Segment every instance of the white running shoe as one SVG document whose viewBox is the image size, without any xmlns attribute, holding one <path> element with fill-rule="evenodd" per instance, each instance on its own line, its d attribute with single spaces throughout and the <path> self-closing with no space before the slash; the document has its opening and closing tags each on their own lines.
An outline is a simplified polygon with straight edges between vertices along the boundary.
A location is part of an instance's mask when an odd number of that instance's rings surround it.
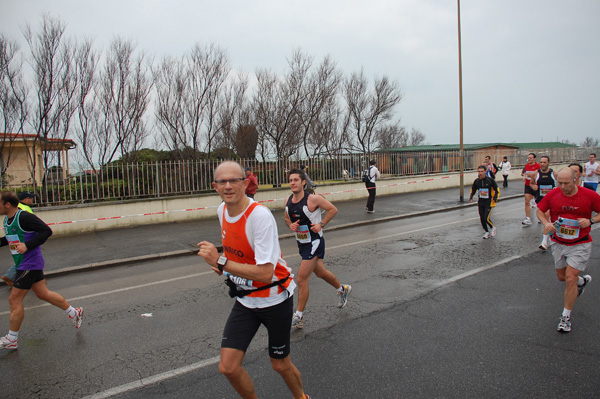
<svg viewBox="0 0 600 399">
<path fill-rule="evenodd" d="M 557 331 L 561 332 L 566 333 L 571 331 L 571 321 L 570 316 L 561 316 L 561 318 L 557 328 Z"/>
<path fill-rule="evenodd" d="M 291 326 L 292 328 L 301 329 L 303 328 L 304 321 L 304 317 L 303 316 L 301 317 L 294 313 Z"/>
<path fill-rule="evenodd" d="M 18 347 L 18 339 L 17 339 L 13 341 L 9 339 L 8 335 L 1 338 L 0 339 L 0 349 L 17 349 Z"/>
<path fill-rule="evenodd" d="M 525 226 L 531 226 L 532 224 L 531 219 L 528 217 L 527 217 L 522 221 L 522 225 Z"/>
<path fill-rule="evenodd" d="M 72 319 L 75 325 L 75 328 L 79 329 L 81 326 L 83 319 L 84 312 L 82 307 L 77 307 L 79 308 L 75 308 L 75 315 Z"/>
<path fill-rule="evenodd" d="M 483 235 L 483 239 L 489 239 L 491 237 L 489 232 L 487 232 Z"/>
<path fill-rule="evenodd" d="M 584 284 L 581 286 L 577 286 L 578 292 L 578 297 L 583 294 L 584 291 L 587 284 L 591 282 L 592 278 L 590 275 L 585 275 L 581 277 L 584 279 Z"/>
<path fill-rule="evenodd" d="M 342 308 L 346 306 L 348 300 L 348 296 L 350 295 L 352 288 L 351 286 L 346 284 L 342 284 L 342 291 L 336 291 L 339 296 L 339 300 L 338 307 Z"/>
<path fill-rule="evenodd" d="M 542 241 L 539 246 L 539 250 L 540 249 L 544 251 L 546 251 L 548 248 L 547 243 L 544 241 Z"/>
<path fill-rule="evenodd" d="M 530 200 L 530 207 L 532 208 L 536 208 L 537 205 L 535 199 L 531 199 L 533 200 Z"/>
<path fill-rule="evenodd" d="M 495 237 L 497 232 L 496 229 L 495 225 L 493 228 L 492 226 L 491 233 L 491 237 Z"/>
</svg>

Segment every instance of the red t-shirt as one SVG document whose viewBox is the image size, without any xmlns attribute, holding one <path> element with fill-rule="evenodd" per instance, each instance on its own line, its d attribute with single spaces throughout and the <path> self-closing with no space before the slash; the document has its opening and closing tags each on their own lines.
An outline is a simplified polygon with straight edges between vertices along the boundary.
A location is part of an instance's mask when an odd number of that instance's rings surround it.
<svg viewBox="0 0 600 399">
<path fill-rule="evenodd" d="M 522 172 L 525 174 L 526 179 L 524 182 L 525 186 L 529 186 L 532 178 L 528 175 L 527 176 L 527 172 L 533 172 L 537 171 L 541 167 L 539 163 L 536 162 L 532 165 L 528 163 L 527 162 Z"/>
<path fill-rule="evenodd" d="M 552 236 L 552 240 L 565 245 L 574 245 L 593 241 L 590 235 L 591 227 L 580 228 L 577 222 L 577 218 L 583 218 L 590 219 L 593 211 L 600 214 L 600 196 L 596 192 L 586 188 L 578 187 L 578 192 L 574 195 L 569 197 L 564 195 L 560 188 L 555 188 L 543 197 L 542 201 L 538 204 L 538 208 L 543 212 L 550 210 L 550 221 L 555 222 L 561 216 L 564 220 L 559 228 L 557 228 L 557 232 Z"/>
<path fill-rule="evenodd" d="M 248 175 L 250 176 L 246 176 L 246 179 L 249 180 L 249 184 L 245 190 L 245 194 L 249 194 L 252 195 L 256 194 L 258 186 L 257 177 L 253 174 Z"/>
</svg>

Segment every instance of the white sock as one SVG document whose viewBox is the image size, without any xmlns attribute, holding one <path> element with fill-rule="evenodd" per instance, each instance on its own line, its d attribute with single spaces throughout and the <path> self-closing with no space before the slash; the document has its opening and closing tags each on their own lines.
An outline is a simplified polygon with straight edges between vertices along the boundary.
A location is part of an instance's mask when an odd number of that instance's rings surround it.
<svg viewBox="0 0 600 399">
<path fill-rule="evenodd" d="M 584 285 L 585 281 L 581 276 L 578 276 L 578 279 L 577 286 L 582 286 Z"/>
<path fill-rule="evenodd" d="M 14 341 L 18 339 L 18 335 L 19 333 L 20 332 L 16 331 L 9 330 L 7 337 L 12 341 Z"/>
<path fill-rule="evenodd" d="M 303 314 L 304 313 L 297 310 L 295 313 L 297 315 L 301 318 L 302 318 Z"/>
<path fill-rule="evenodd" d="M 67 312 L 68 317 L 72 319 L 73 318 L 77 315 L 76 314 L 75 308 L 74 308 L 71 306 L 70 305 L 68 309 L 66 309 L 66 314 Z"/>
<path fill-rule="evenodd" d="M 543 239 L 542 241 L 543 243 L 547 243 L 548 241 L 549 235 L 543 235 Z"/>
<path fill-rule="evenodd" d="M 564 307 L 562 315 L 565 316 L 570 317 L 571 311 L 572 310 L 569 310 L 565 308 Z"/>
</svg>

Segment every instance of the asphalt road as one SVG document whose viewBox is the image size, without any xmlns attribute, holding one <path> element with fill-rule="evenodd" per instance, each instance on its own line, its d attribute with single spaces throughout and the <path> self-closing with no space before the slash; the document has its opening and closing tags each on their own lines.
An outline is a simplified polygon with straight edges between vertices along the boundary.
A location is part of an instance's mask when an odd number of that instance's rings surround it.
<svg viewBox="0 0 600 399">
<path fill-rule="evenodd" d="M 327 232 L 326 264 L 341 280 L 354 286 L 348 307 L 338 310 L 334 290 L 318 279 L 312 279 L 305 329 L 293 333 L 292 359 L 302 373 L 306 391 L 314 398 L 402 398 L 507 397 L 548 398 L 565 396 L 596 397 L 600 384 L 598 377 L 600 348 L 597 336 L 600 320 L 596 304 L 600 295 L 593 282 L 577 303 L 573 316 L 573 332 L 564 336 L 555 331 L 562 308 L 562 284 L 556 281 L 550 255 L 537 250 L 541 227 L 521 228 L 522 199 L 501 202 L 492 217 L 500 231 L 495 239 L 483 240 L 475 208 L 466 208 Z M 29 294 L 19 350 L 0 352 L 0 373 L 5 381 L 0 397 L 43 398 L 117 397 L 122 398 L 160 397 L 235 398 L 235 393 L 217 369 L 220 334 L 232 303 L 220 278 L 209 270 L 198 257 L 178 257 L 51 278 L 49 287 L 63 293 L 74 305 L 86 307 L 83 329 L 76 331 L 62 312 L 44 305 Z M 266 351 L 265 334 L 262 328 L 251 346 L 245 363 L 261 398 L 290 397 L 281 379 L 270 367 Z M 286 259 L 295 271 L 299 263 L 294 240 L 281 240 Z M 8 304 L 0 301 L 0 324 L 8 325 Z M 599 257 L 596 243 L 588 272 L 593 276 Z M 6 288 L 0 288 L 0 295 L 6 295 Z"/>
</svg>

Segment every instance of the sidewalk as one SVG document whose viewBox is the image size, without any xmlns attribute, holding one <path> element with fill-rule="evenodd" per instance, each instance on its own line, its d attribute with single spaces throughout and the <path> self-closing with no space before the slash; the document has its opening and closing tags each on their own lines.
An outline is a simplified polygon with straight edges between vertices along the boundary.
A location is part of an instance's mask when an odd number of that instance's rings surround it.
<svg viewBox="0 0 600 399">
<path fill-rule="evenodd" d="M 140 262 L 167 257 L 190 255 L 196 252 L 196 243 L 204 240 L 213 242 L 220 247 L 220 230 L 218 220 L 215 213 L 215 218 L 206 220 L 197 220 L 186 222 L 139 226 L 129 228 L 88 233 L 75 236 L 50 238 L 42 247 L 46 262 L 45 275 L 51 276 Z M 326 229 L 331 230 L 436 212 L 472 205 L 468 201 L 471 182 L 465 182 L 464 203 L 459 202 L 459 188 L 446 189 L 376 197 L 375 214 L 368 214 L 365 210 L 366 199 L 334 203 L 339 212 Z M 277 221 L 280 238 L 292 236 L 284 222 L 283 209 L 278 209 L 273 212 Z M 522 185 L 515 182 L 508 188 L 501 191 L 501 199 L 508 199 L 522 196 Z M 7 267 L 8 253 L 3 264 Z"/>
</svg>

